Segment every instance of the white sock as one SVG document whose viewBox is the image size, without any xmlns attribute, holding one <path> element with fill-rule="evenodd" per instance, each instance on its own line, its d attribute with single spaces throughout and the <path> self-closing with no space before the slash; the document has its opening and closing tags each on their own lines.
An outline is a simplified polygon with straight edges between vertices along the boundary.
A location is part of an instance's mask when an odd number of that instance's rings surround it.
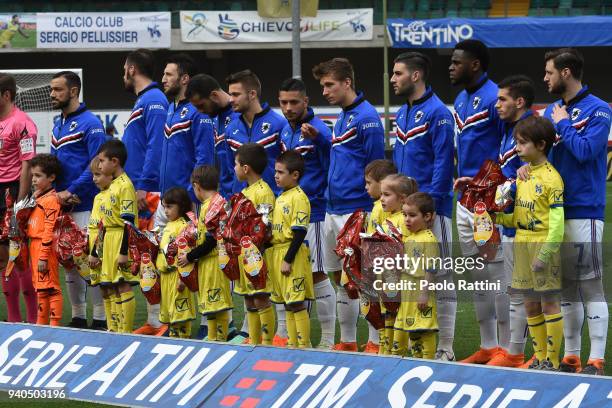
<svg viewBox="0 0 612 408">
<path fill-rule="evenodd" d="M 321 345 L 330 346 L 334 345 L 335 335 L 336 311 L 336 302 L 337 300 L 336 293 L 329 278 L 314 284 L 314 290 L 316 301 L 317 316 L 321 326 Z"/>
<path fill-rule="evenodd" d="M 493 348 L 498 346 L 497 331 L 497 325 L 495 313 L 495 293 L 489 290 L 485 291 L 474 291 L 474 304 L 477 321 L 479 325 L 481 342 L 481 347 L 485 349 Z M 472 269 L 472 275 L 474 282 L 484 282 L 489 281 L 489 263 L 483 269 Z"/>
<path fill-rule="evenodd" d="M 93 307 L 93 320 L 106 320 L 104 304 L 99 285 L 94 287 L 89 287 L 88 290 L 91 296 Z"/>
<path fill-rule="evenodd" d="M 151 305 L 147 302 L 147 323 L 156 328 L 162 327 L 160 326 L 163 324 L 159 321 L 160 305 L 161 304 Z"/>
<path fill-rule="evenodd" d="M 69 298 L 72 310 L 72 317 L 86 319 L 86 313 L 87 305 L 86 296 L 87 284 L 79 275 L 77 271 L 66 271 L 65 276 L 65 280 L 68 291 Z"/>
<path fill-rule="evenodd" d="M 340 326 L 340 342 L 356 342 L 357 323 L 359 314 L 359 299 L 350 299 L 345 289 L 339 286 L 337 294 L 337 313 Z"/>
<path fill-rule="evenodd" d="M 247 316 L 247 309 L 246 304 L 243 299 L 243 306 L 244 304 L 243 311 L 243 320 L 242 324 L 241 331 L 245 333 L 249 333 L 248 320 L 246 316 Z"/>
<path fill-rule="evenodd" d="M 567 301 L 563 300 L 561 303 L 561 309 L 563 317 L 564 349 L 564 356 L 573 355 L 580 357 L 581 353 L 581 341 L 582 329 L 584 322 L 584 304 L 573 295 L 571 301 Z"/>
<path fill-rule="evenodd" d="M 276 316 L 277 322 L 277 326 L 276 335 L 281 336 L 279 337 L 287 338 L 288 336 L 286 322 L 286 312 L 284 304 L 275 304 L 275 306 L 277 317 Z"/>
<path fill-rule="evenodd" d="M 609 316 L 608 308 L 603 291 L 603 285 L 601 279 L 591 279 L 593 280 L 581 281 L 582 292 L 586 306 L 586 311 L 590 340 L 590 359 L 603 359 L 605 354 Z"/>
<path fill-rule="evenodd" d="M 380 344 L 379 333 L 377 329 L 373 327 L 371 323 L 367 321 L 368 327 L 368 341 L 378 345 Z"/>
<path fill-rule="evenodd" d="M 437 350 L 444 350 L 453 353 L 453 346 L 457 303 L 456 290 L 441 290 L 436 292 L 436 299 L 439 333 Z M 452 273 L 447 273 L 441 276 L 436 276 L 436 282 L 453 282 L 453 278 Z"/>
<path fill-rule="evenodd" d="M 508 349 L 509 353 L 515 355 L 524 353 L 527 334 L 527 318 L 522 294 L 514 294 L 510 296 L 510 311 L 509 315 L 510 321 L 510 340 Z"/>
<path fill-rule="evenodd" d="M 208 320 L 206 315 L 202 315 L 201 318 L 200 322 L 200 326 L 207 326 L 207 324 Z"/>
<path fill-rule="evenodd" d="M 500 283 L 500 290 L 494 292 L 495 300 L 495 314 L 497 322 L 498 336 L 498 345 L 508 351 L 509 346 L 511 329 L 510 328 L 510 319 L 509 315 L 510 311 L 510 295 L 506 292 L 510 284 L 506 276 L 503 262 L 488 263 L 490 281 L 494 282 L 499 281 Z"/>
</svg>

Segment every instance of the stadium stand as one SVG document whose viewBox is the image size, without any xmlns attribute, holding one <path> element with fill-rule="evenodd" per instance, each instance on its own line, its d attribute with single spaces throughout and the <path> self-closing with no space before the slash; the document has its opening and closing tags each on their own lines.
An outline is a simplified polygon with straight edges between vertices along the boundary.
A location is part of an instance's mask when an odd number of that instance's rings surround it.
<svg viewBox="0 0 612 408">
<path fill-rule="evenodd" d="M 415 18 L 419 19 L 451 17 L 476 18 L 515 16 L 570 16 L 612 14 L 612 0 L 469 0 L 388 0 L 388 18 Z M 31 1 L 27 0 L 19 2 L 0 0 L 0 9 L 6 13 L 93 11 L 165 11 L 194 10 L 254 10 L 258 7 L 256 0 L 223 0 L 205 1 L 175 0 L 147 1 L 141 0 L 119 1 L 92 0 L 87 2 L 53 1 Z M 319 9 L 364 8 L 374 8 L 374 24 L 382 24 L 382 0 L 319 0 Z M 172 28 L 179 28 L 179 13 L 172 13 Z"/>
</svg>

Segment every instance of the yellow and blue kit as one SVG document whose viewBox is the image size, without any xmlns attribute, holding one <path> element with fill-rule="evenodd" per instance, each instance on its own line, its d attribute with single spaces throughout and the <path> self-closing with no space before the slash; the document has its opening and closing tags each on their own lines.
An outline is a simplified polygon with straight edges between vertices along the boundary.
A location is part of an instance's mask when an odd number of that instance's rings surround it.
<svg viewBox="0 0 612 408">
<path fill-rule="evenodd" d="M 283 192 L 276 200 L 272 218 L 272 255 L 268 267 L 274 283 L 275 293 L 273 301 L 280 303 L 291 304 L 314 299 L 314 293 L 312 275 L 309 259 L 309 251 L 303 241 L 310 221 L 310 204 L 307 196 L 300 187 L 296 186 Z M 281 273 L 281 265 L 284 260 L 291 264 L 291 272 L 288 276 Z M 301 237 L 301 241 L 296 242 L 296 236 Z"/>
<path fill-rule="evenodd" d="M 164 230 L 160 244 L 160 249 L 156 261 L 156 266 L 160 274 L 161 296 L 159 318 L 160 322 L 169 324 L 183 322 L 195 319 L 196 314 L 194 296 L 192 292 L 186 287 L 182 291 L 178 291 L 177 287 L 180 281 L 178 270 L 174 267 L 167 264 L 165 254 L 169 244 L 188 226 L 188 221 L 183 217 L 179 217 L 178 219 L 168 222 Z"/>
<path fill-rule="evenodd" d="M 530 175 L 527 181 L 517 179 L 517 189 L 513 214 L 496 213 L 496 223 L 517 229 L 514 244 L 514 270 L 512 276 L 512 288 L 521 291 L 527 291 L 534 290 L 540 292 L 558 291 L 561 287 L 560 260 L 559 248 L 563 240 L 564 228 L 564 220 L 563 197 L 564 185 L 560 175 L 548 161 L 536 166 L 530 166 Z M 536 272 L 532 271 L 532 264 L 536 257 L 547 265 L 543 271 Z"/>
<path fill-rule="evenodd" d="M 100 208 L 104 228 L 103 251 L 101 255 L 102 263 L 100 278 L 100 283 L 104 285 L 112 284 L 122 282 L 126 282 L 132 285 L 137 285 L 139 280 L 139 276 L 134 276 L 131 272 L 123 270 L 119 270 L 118 263 L 118 258 L 124 237 L 124 221 L 128 221 L 134 223 L 137 217 L 137 204 L 136 193 L 133 185 L 126 173 L 123 173 L 113 180 L 108 189 L 108 193 L 103 196 Z"/>
<path fill-rule="evenodd" d="M 102 206 L 105 201 L 105 197 L 110 193 L 108 187 L 107 189 L 100 191 L 94 198 L 92 209 L 88 224 L 88 247 L 90 255 L 94 253 L 94 248 L 99 232 L 99 224 L 103 219 L 103 215 Z M 94 269 L 90 269 L 90 284 L 94 286 L 100 283 L 100 275 L 101 271 L 99 267 Z M 101 257 L 102 253 L 97 255 Z"/>
<path fill-rule="evenodd" d="M 267 183 L 261 178 L 254 183 L 248 186 L 242 190 L 243 195 L 251 201 L 256 209 L 262 206 L 269 207 L 271 216 L 274 207 L 275 197 L 273 192 Z M 240 295 L 249 296 L 259 294 L 273 294 L 273 283 L 271 279 L 269 268 L 265 287 L 261 289 L 255 289 L 247 276 L 242 264 L 242 260 L 240 256 L 238 262 L 240 270 L 240 278 L 234 288 L 234 292 Z M 264 263 L 268 266 L 270 259 L 271 251 L 265 251 L 263 255 Z"/>
</svg>

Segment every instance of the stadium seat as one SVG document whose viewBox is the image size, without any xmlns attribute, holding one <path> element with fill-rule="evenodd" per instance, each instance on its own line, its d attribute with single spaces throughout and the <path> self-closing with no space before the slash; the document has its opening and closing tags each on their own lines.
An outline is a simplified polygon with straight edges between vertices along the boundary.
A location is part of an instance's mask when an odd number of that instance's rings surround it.
<svg viewBox="0 0 612 408">
<path fill-rule="evenodd" d="M 474 9 L 472 12 L 472 17 L 475 18 L 487 18 L 488 16 L 488 14 L 487 10 L 479 9 Z"/>
<path fill-rule="evenodd" d="M 481 10 L 487 10 L 491 8 L 491 4 L 490 0 L 475 0 L 473 5 L 474 9 Z"/>
<path fill-rule="evenodd" d="M 399 18 L 404 17 L 403 13 L 402 12 L 402 6 L 401 2 L 397 1 L 393 1 L 389 3 L 387 3 L 388 8 L 387 9 L 388 17 L 391 18 Z"/>
<path fill-rule="evenodd" d="M 430 18 L 434 19 L 435 18 L 441 18 L 445 17 L 445 11 L 442 9 L 438 9 L 434 10 L 431 10 L 430 14 Z"/>
</svg>

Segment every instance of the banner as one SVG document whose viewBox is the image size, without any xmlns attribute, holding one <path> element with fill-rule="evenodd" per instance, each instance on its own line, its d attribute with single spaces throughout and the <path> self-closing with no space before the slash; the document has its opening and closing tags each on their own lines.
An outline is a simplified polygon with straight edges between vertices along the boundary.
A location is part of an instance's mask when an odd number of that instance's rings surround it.
<svg viewBox="0 0 612 408">
<path fill-rule="evenodd" d="M 0 49 L 5 50 L 13 48 L 36 48 L 36 35 L 37 25 L 36 14 L 0 14 Z"/>
<path fill-rule="evenodd" d="M 29 395 L 38 398 L 66 398 L 109 403 L 122 406 L 171 407 L 326 407 L 458 407 L 543 407 L 547 408 L 609 406 L 612 402 L 612 378 L 505 368 L 395 357 L 313 350 L 294 350 L 261 346 L 242 346 L 145 336 L 113 334 L 105 332 L 20 324 L 0 323 L 0 389 L 7 392 L 9 399 L 25 398 Z"/>
<path fill-rule="evenodd" d="M 281 18 L 281 17 L 288 18 L 292 18 L 292 4 L 294 0 L 257 0 L 257 11 L 260 16 L 264 17 Z M 300 16 L 316 17 L 319 6 L 319 0 L 300 0 Z"/>
<path fill-rule="evenodd" d="M 183 42 L 220 43 L 277 42 L 291 42 L 291 34 L 293 26 L 290 18 L 261 18 L 256 11 L 180 11 L 181 38 Z M 301 41 L 338 41 L 369 40 L 373 39 L 373 9 L 339 9 L 337 10 L 319 10 L 317 17 L 304 17 L 300 19 Z"/>
<path fill-rule="evenodd" d="M 107 12 L 105 13 L 37 13 L 38 32 L 37 37 L 37 48 L 78 48 L 82 49 L 101 48 L 107 49 L 118 48 L 171 48 L 171 37 L 170 12 L 129 12 L 117 13 Z"/>
<path fill-rule="evenodd" d="M 531 17 L 474 19 L 448 18 L 424 20 L 394 19 L 388 19 L 387 24 L 388 33 L 394 48 L 452 48 L 459 42 L 466 39 L 476 39 L 481 41 L 492 48 L 565 47 L 592 46 L 612 46 L 612 16 L 580 16 L 578 17 L 566 17 L 544 18 Z"/>
</svg>

